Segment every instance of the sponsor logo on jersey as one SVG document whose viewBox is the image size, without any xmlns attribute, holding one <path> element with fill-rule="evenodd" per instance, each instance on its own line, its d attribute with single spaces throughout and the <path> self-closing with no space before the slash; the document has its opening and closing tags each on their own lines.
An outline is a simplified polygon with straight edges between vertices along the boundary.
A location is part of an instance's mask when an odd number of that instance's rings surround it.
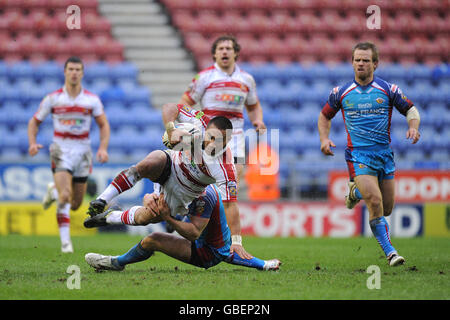
<svg viewBox="0 0 450 320">
<path fill-rule="evenodd" d="M 237 185 L 235 181 L 229 181 L 227 184 L 227 186 L 230 196 L 237 196 Z"/>
<path fill-rule="evenodd" d="M 385 100 L 381 98 L 377 98 L 376 101 L 377 103 L 382 104 L 384 101 Z"/>
<path fill-rule="evenodd" d="M 196 201 L 196 206 L 195 208 L 196 214 L 200 215 L 203 214 L 203 213 L 205 209 L 206 202 L 202 200 L 201 201 L 200 199 Z"/>
<path fill-rule="evenodd" d="M 237 104 L 235 105 L 241 104 L 241 103 L 244 98 L 243 96 L 230 94 L 217 94 L 214 98 L 218 101 L 226 102 L 229 104 Z"/>
<path fill-rule="evenodd" d="M 81 126 L 85 121 L 82 119 L 59 119 L 59 123 L 62 125 L 71 126 Z"/>
</svg>

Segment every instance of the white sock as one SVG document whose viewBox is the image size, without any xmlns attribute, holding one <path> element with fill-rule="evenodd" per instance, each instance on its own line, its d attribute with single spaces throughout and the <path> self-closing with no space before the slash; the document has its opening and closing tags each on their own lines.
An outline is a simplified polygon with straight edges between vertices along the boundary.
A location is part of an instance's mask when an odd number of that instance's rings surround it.
<svg viewBox="0 0 450 320">
<path fill-rule="evenodd" d="M 70 203 L 65 203 L 63 204 L 58 204 L 57 209 L 57 219 L 59 230 L 61 242 L 64 243 L 70 242 Z"/>
<path fill-rule="evenodd" d="M 114 198 L 118 195 L 132 188 L 140 179 L 140 177 L 135 166 L 133 166 L 128 169 L 124 170 L 118 174 L 98 198 L 105 200 L 108 203 Z"/>
<path fill-rule="evenodd" d="M 136 211 L 140 208 L 142 208 L 142 206 L 136 206 L 124 211 L 113 211 L 106 217 L 106 221 L 108 224 L 115 225 L 136 225 L 134 218 Z"/>
<path fill-rule="evenodd" d="M 111 184 L 97 197 L 97 199 L 102 199 L 106 201 L 106 203 L 108 203 L 119 194 L 118 190 Z"/>
</svg>

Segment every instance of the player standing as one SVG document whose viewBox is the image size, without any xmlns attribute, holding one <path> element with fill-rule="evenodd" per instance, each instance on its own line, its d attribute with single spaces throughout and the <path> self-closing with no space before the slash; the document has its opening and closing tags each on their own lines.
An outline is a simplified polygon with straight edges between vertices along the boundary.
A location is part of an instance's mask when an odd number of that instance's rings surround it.
<svg viewBox="0 0 450 320">
<path fill-rule="evenodd" d="M 202 110 L 207 116 L 212 117 L 220 115 L 229 118 L 233 124 L 233 134 L 230 146 L 236 166 L 238 184 L 243 180 L 244 174 L 245 152 L 244 120 L 243 111 L 245 106 L 250 121 L 259 133 L 263 132 L 266 128 L 263 119 L 263 112 L 257 96 L 255 80 L 251 75 L 239 68 L 236 62 L 239 56 L 240 46 L 234 36 L 225 35 L 217 38 L 210 49 L 215 64 L 199 72 L 192 81 L 188 89 L 183 95 L 180 103 L 192 106 L 196 104 L 200 105 Z M 239 215 L 236 203 L 231 203 L 224 199 L 224 205 L 231 231 L 236 241 L 233 243 L 232 250 L 238 250 L 242 256 L 251 257 L 242 246 Z"/>
<path fill-rule="evenodd" d="M 43 146 L 35 141 L 38 133 L 40 124 L 50 114 L 52 115 L 54 130 L 53 142 L 50 147 L 50 154 L 54 183 L 49 185 L 43 207 L 48 208 L 53 201 L 57 200 L 57 219 L 62 247 L 62 252 L 74 252 L 70 236 L 70 210 L 77 210 L 81 204 L 87 187 L 87 180 L 92 168 L 92 154 L 89 136 L 92 117 L 100 128 L 100 144 L 96 156 L 98 161 L 104 164 L 108 159 L 107 149 L 110 135 L 110 127 L 101 102 L 98 96 L 82 88 L 81 82 L 84 72 L 83 62 L 77 57 L 71 57 L 65 62 L 64 69 L 65 83 L 61 89 L 47 95 L 41 102 L 38 110 L 29 121 L 28 126 L 29 155 L 35 156 Z"/>
<path fill-rule="evenodd" d="M 386 82 L 373 74 L 378 65 L 378 51 L 375 45 L 369 42 L 363 42 L 356 45 L 352 52 L 352 62 L 355 76 L 354 80 L 341 87 L 337 87 L 332 90 L 327 101 L 318 117 L 318 127 L 321 144 L 321 151 L 326 155 L 333 155 L 331 148 L 336 146 L 329 138 L 331 120 L 341 109 L 348 137 L 348 143 L 345 155 L 350 177 L 349 187 L 350 191 L 346 199 L 347 208 L 352 208 L 358 203 L 360 199 L 364 199 L 369 212 L 369 221 L 372 232 L 382 248 L 388 260 L 389 265 L 394 266 L 404 263 L 405 259 L 397 253 L 390 240 L 388 223 L 384 217 L 391 215 L 394 204 L 394 175 L 395 169 L 393 152 L 390 146 L 390 122 L 394 106 L 406 118 L 408 123 L 406 138 L 411 139 L 414 145 L 419 139 L 420 135 L 418 130 L 420 121 L 419 113 L 411 101 L 405 96 L 397 85 Z"/>
</svg>

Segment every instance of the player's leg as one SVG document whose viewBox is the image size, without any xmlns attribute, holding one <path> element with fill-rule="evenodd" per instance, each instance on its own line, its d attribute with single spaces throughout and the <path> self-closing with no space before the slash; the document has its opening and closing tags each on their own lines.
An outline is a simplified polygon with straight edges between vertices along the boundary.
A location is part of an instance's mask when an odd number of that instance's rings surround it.
<svg viewBox="0 0 450 320">
<path fill-rule="evenodd" d="M 391 257 L 397 253 L 391 242 L 389 234 L 389 226 L 387 220 L 384 218 L 383 199 L 377 176 L 365 175 L 360 175 L 355 177 L 356 184 L 361 193 L 369 212 L 369 223 L 371 230 L 381 247 L 389 261 Z"/>
<path fill-rule="evenodd" d="M 234 253 L 229 256 L 225 261 L 231 264 L 243 266 L 253 268 L 255 268 L 259 270 L 278 270 L 281 264 L 281 263 L 278 259 L 264 260 L 258 259 L 260 258 L 253 257 L 250 259 L 244 259 L 239 256 L 235 251 Z"/>
<path fill-rule="evenodd" d="M 380 189 L 382 194 L 383 202 L 383 215 L 386 216 L 390 216 L 392 212 L 394 206 L 395 192 L 395 186 L 394 179 L 384 179 L 380 181 Z"/>
<path fill-rule="evenodd" d="M 393 175 L 386 177 L 380 181 L 380 187 L 383 199 L 383 216 L 390 216 L 392 212 L 394 204 L 395 194 L 395 185 Z M 395 251 L 387 257 L 390 265 L 393 266 L 399 265 L 404 263 L 405 261 L 404 257 L 401 256 Z M 389 225 L 386 222 L 387 231 L 389 237 Z"/>
<path fill-rule="evenodd" d="M 170 170 L 171 162 L 170 157 L 165 151 L 157 150 L 152 152 L 144 159 L 137 164 L 119 173 L 101 194 L 97 198 L 97 199 L 91 202 L 88 213 L 92 216 L 102 213 L 106 205 L 114 198 L 118 195 L 130 189 L 142 178 L 147 178 L 154 182 L 163 184 L 167 179 L 170 174 Z"/>
<path fill-rule="evenodd" d="M 54 173 L 54 179 L 55 187 L 57 191 L 58 195 L 57 204 L 57 211 L 56 213 L 61 243 L 61 250 L 64 252 L 73 252 L 73 249 L 70 236 L 70 214 L 72 191 L 72 175 L 69 171 L 65 170 L 59 170 Z"/>
<path fill-rule="evenodd" d="M 155 214 L 151 209 L 144 206 L 134 206 L 126 210 L 118 209 L 111 208 L 104 212 L 99 214 L 92 217 L 88 217 L 84 222 L 84 226 L 87 228 L 91 228 L 104 226 L 111 225 L 147 225 L 153 223 L 158 223 L 162 221 L 160 217 L 155 215 Z"/>
<path fill-rule="evenodd" d="M 73 177 L 72 182 L 72 195 L 71 206 L 71 210 L 77 210 L 81 205 L 83 201 L 87 188 L 87 178 L 89 177 Z"/>
<path fill-rule="evenodd" d="M 42 200 L 42 204 L 45 211 L 46 210 L 58 199 L 58 194 L 55 185 L 56 184 L 52 181 L 53 182 L 48 183 L 46 192 Z"/>
</svg>

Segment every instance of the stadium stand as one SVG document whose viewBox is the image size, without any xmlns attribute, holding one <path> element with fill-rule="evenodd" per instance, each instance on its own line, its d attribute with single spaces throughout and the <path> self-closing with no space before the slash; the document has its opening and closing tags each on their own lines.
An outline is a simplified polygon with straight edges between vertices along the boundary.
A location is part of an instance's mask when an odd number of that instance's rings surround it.
<svg viewBox="0 0 450 320">
<path fill-rule="evenodd" d="M 354 77 L 349 60 L 351 48 L 358 40 L 367 39 L 375 41 L 380 49 L 381 64 L 376 74 L 399 85 L 410 99 L 416 103 L 421 111 L 422 141 L 411 149 L 404 137 L 407 121 L 395 111 L 393 115 L 392 144 L 396 154 L 397 169 L 432 169 L 449 170 L 450 142 L 450 75 L 448 37 L 450 30 L 448 1 L 375 1 L 383 10 L 382 29 L 369 31 L 366 27 L 366 5 L 363 1 L 311 0 L 230 0 L 218 1 L 196 0 L 161 0 L 155 4 L 164 5 L 167 18 L 160 23 L 170 23 L 178 29 L 184 46 L 195 62 L 197 71 L 212 64 L 210 48 L 213 39 L 220 34 L 229 33 L 236 35 L 242 47 L 239 65 L 255 77 L 267 125 L 280 130 L 280 185 L 285 197 L 325 196 L 328 169 L 347 170 L 343 159 L 346 137 L 341 117 L 334 118 L 331 137 L 337 145 L 334 159 L 323 157 L 320 152 L 316 122 L 318 114 L 331 88 Z M 61 63 L 71 54 L 78 54 L 86 63 L 84 86 L 101 97 L 113 129 L 110 149 L 111 161 L 132 162 L 140 159 L 149 150 L 162 147 L 159 137 L 162 133 L 160 114 L 151 104 L 152 90 L 164 92 L 174 77 L 164 78 L 164 73 L 176 75 L 173 69 L 162 69 L 154 73 L 139 74 L 149 65 L 138 49 L 126 56 L 125 43 L 135 47 L 141 38 L 131 43 L 127 32 L 142 32 L 125 26 L 113 33 L 113 27 L 121 21 L 113 14 L 111 20 L 98 12 L 101 1 L 89 0 L 7 0 L 0 11 L 0 138 L 0 155 L 0 161 L 48 161 L 48 154 L 42 152 L 33 159 L 27 156 L 26 124 L 44 95 L 60 87 L 63 79 Z M 83 29 L 67 32 L 65 9 L 74 2 L 81 6 Z M 48 146 L 52 135 L 50 119 L 46 119 L 37 140 Z M 177 46 L 177 34 L 170 33 L 158 25 L 155 30 L 167 40 Z M 155 56 L 162 55 L 162 36 L 155 41 Z M 181 68 L 183 87 L 188 85 L 189 73 Z M 93 147 L 99 142 L 95 125 L 92 135 Z M 246 128 L 252 127 L 247 120 Z"/>
</svg>

